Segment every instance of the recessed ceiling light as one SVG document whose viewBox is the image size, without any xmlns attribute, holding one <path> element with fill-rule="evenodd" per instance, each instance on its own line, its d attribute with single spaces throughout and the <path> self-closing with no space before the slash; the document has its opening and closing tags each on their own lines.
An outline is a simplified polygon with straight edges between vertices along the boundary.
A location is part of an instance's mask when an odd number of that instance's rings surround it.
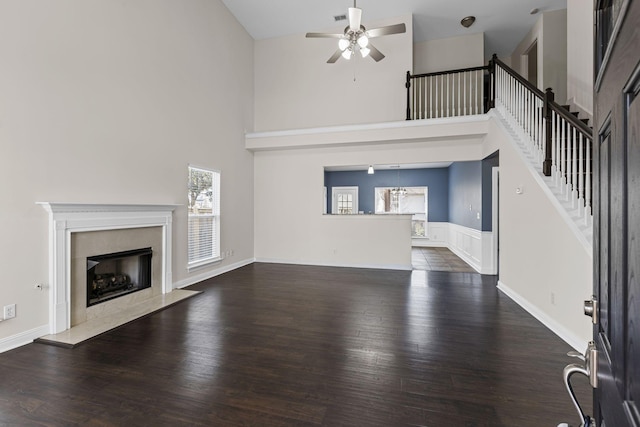
<svg viewBox="0 0 640 427">
<path fill-rule="evenodd" d="M 468 28 L 474 23 L 476 18 L 473 16 L 467 16 L 462 19 L 461 22 L 460 22 L 463 27 Z"/>
</svg>

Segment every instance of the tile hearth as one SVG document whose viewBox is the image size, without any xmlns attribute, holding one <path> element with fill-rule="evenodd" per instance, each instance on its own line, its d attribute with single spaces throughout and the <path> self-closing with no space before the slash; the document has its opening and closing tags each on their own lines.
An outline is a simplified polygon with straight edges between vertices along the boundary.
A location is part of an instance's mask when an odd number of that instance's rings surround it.
<svg viewBox="0 0 640 427">
<path fill-rule="evenodd" d="M 174 289 L 172 292 L 151 298 L 122 310 L 116 314 L 89 320 L 57 334 L 52 334 L 41 337 L 35 340 L 36 342 L 67 347 L 71 348 L 85 341 L 108 331 L 145 316 L 169 307 L 186 299 L 202 293 L 201 291 L 194 291 L 179 289 Z"/>
</svg>

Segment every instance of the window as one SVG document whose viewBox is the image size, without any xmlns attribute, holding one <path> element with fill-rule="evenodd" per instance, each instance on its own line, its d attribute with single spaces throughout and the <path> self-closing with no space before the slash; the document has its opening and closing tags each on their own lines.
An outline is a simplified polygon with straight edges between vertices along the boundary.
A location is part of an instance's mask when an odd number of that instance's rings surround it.
<svg viewBox="0 0 640 427">
<path fill-rule="evenodd" d="M 399 214 L 412 214 L 412 237 L 426 237 L 428 204 L 428 187 L 409 187 L 403 188 L 375 187 L 375 214 L 388 214 L 392 213 Z"/>
<path fill-rule="evenodd" d="M 220 223 L 220 172 L 197 168 L 189 166 L 188 193 L 188 267 L 196 267 L 219 259 L 220 251 L 219 229 Z"/>
<path fill-rule="evenodd" d="M 596 89 L 599 89 L 603 73 L 606 67 L 615 41 L 629 5 L 630 0 L 597 0 L 595 7 L 595 54 L 594 61 L 596 80 Z"/>
<path fill-rule="evenodd" d="M 332 187 L 332 214 L 358 214 L 358 187 Z"/>
</svg>

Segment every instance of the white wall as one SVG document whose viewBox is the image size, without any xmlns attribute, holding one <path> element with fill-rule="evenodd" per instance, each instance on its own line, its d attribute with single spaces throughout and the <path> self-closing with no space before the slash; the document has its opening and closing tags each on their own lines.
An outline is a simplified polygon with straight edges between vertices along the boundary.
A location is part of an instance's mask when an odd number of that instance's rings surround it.
<svg viewBox="0 0 640 427">
<path fill-rule="evenodd" d="M 404 86 L 407 72 L 412 68 L 412 18 L 408 16 L 363 24 L 371 28 L 403 22 L 407 25 L 407 33 L 374 38 L 370 41 L 387 57 L 377 63 L 371 58 L 353 58 L 348 61 L 341 58 L 334 64 L 326 64 L 327 59 L 337 50 L 337 39 L 306 39 L 305 34 L 255 41 L 255 127 L 257 131 L 292 129 L 347 124 L 384 122 L 405 119 L 406 93 Z M 344 27 L 317 30 L 324 32 L 342 33 Z"/>
<path fill-rule="evenodd" d="M 542 82 L 542 70 L 543 58 L 542 51 L 543 29 L 543 20 L 544 14 L 541 14 L 538 19 L 530 30 L 515 48 L 510 57 L 510 67 L 523 76 L 527 77 L 527 64 L 523 56 L 527 52 L 534 42 L 538 41 L 538 88 L 544 89 Z"/>
<path fill-rule="evenodd" d="M 323 205 L 324 166 L 374 165 L 425 162 L 443 162 L 457 160 L 479 160 L 485 156 L 482 142 L 487 124 L 486 120 L 465 125 L 453 118 L 440 124 L 424 125 L 422 137 L 418 137 L 418 131 L 413 122 L 400 122 L 404 127 L 396 129 L 394 140 L 366 142 L 367 131 L 340 129 L 334 132 L 273 136 L 266 134 L 247 137 L 247 142 L 258 149 L 255 154 L 255 256 L 259 260 L 314 264 L 391 268 L 411 268 L 409 221 L 392 221 L 392 216 L 355 215 L 351 217 L 322 215 Z M 363 138 L 363 143 L 350 142 L 343 146 L 345 136 Z M 454 139 L 446 135 L 453 125 L 461 136 Z M 385 130 L 377 129 L 377 134 L 385 134 Z M 413 132 L 413 138 L 407 138 L 409 130 Z M 255 139 L 266 139 L 262 144 Z M 306 145 L 311 140 L 315 146 Z"/>
<path fill-rule="evenodd" d="M 499 265 L 500 287 L 574 347 L 583 351 L 591 335 L 591 320 L 583 315 L 582 302 L 592 294 L 592 257 L 572 232 L 537 182 L 520 155 L 503 132 L 491 130 L 491 135 L 500 141 L 499 216 L 500 220 Z M 522 195 L 515 192 L 518 187 L 523 189 Z"/>
<path fill-rule="evenodd" d="M 187 164 L 222 170 L 222 249 L 234 249 L 234 256 L 219 265 L 188 275 L 186 268 L 186 207 L 179 207 L 174 216 L 173 280 L 184 285 L 196 277 L 253 257 L 253 155 L 244 150 L 244 129 L 251 129 L 253 121 L 253 41 L 219 0 L 192 0 L 183 3 L 170 0 L 140 0 L 135 2 L 54 0 L 7 0 L 0 2 L 0 173 L 0 223 L 3 231 L 0 241 L 0 305 L 17 303 L 17 318 L 0 323 L 0 340 L 18 335 L 28 338 L 29 333 L 48 323 L 48 291 L 35 291 L 34 283 L 48 283 L 48 241 L 47 214 L 36 201 L 104 203 L 186 203 Z"/>
<path fill-rule="evenodd" d="M 593 28 L 593 4 L 581 0 L 567 0 L 567 96 L 569 103 L 582 113 L 587 118 L 593 118 L 593 86 L 594 78 L 593 71 L 594 67 Z"/>
<path fill-rule="evenodd" d="M 522 75 L 527 77 L 525 53 L 537 39 L 538 42 L 538 88 L 544 90 L 549 87 L 553 88 L 558 103 L 563 104 L 567 101 L 567 9 L 543 12 L 532 28 L 515 49 L 511 56 L 511 67 Z"/>
<path fill-rule="evenodd" d="M 484 52 L 484 33 L 476 33 L 474 34 L 420 42 L 414 44 L 413 53 L 413 74 L 419 74 L 473 67 L 485 65 Z"/>
<path fill-rule="evenodd" d="M 541 53 L 543 64 L 543 75 L 542 82 L 544 88 L 553 87 L 557 103 L 566 104 L 567 95 L 567 9 L 557 10 L 543 13 L 543 30 L 544 34 Z"/>
</svg>

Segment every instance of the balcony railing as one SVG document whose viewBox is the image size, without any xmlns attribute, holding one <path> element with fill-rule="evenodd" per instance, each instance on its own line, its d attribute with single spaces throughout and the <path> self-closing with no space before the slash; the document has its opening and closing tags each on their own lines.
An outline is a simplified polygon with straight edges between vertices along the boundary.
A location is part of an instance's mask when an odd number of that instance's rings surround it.
<svg viewBox="0 0 640 427">
<path fill-rule="evenodd" d="M 406 120 L 429 119 L 482 114 L 495 107 L 500 113 L 522 137 L 530 154 L 541 167 L 544 175 L 549 176 L 572 207 L 578 210 L 588 224 L 591 217 L 592 187 L 592 151 L 593 143 L 592 130 L 565 107 L 555 102 L 552 90 L 541 91 L 501 61 L 494 55 L 488 66 L 414 75 L 407 71 L 406 80 L 407 99 Z"/>
<path fill-rule="evenodd" d="M 487 101 L 485 97 L 486 76 L 489 66 L 482 66 L 455 70 L 414 75 L 407 72 L 406 78 L 407 100 L 407 109 L 406 116 L 407 120 L 424 119 L 482 114 L 487 111 Z"/>
</svg>

